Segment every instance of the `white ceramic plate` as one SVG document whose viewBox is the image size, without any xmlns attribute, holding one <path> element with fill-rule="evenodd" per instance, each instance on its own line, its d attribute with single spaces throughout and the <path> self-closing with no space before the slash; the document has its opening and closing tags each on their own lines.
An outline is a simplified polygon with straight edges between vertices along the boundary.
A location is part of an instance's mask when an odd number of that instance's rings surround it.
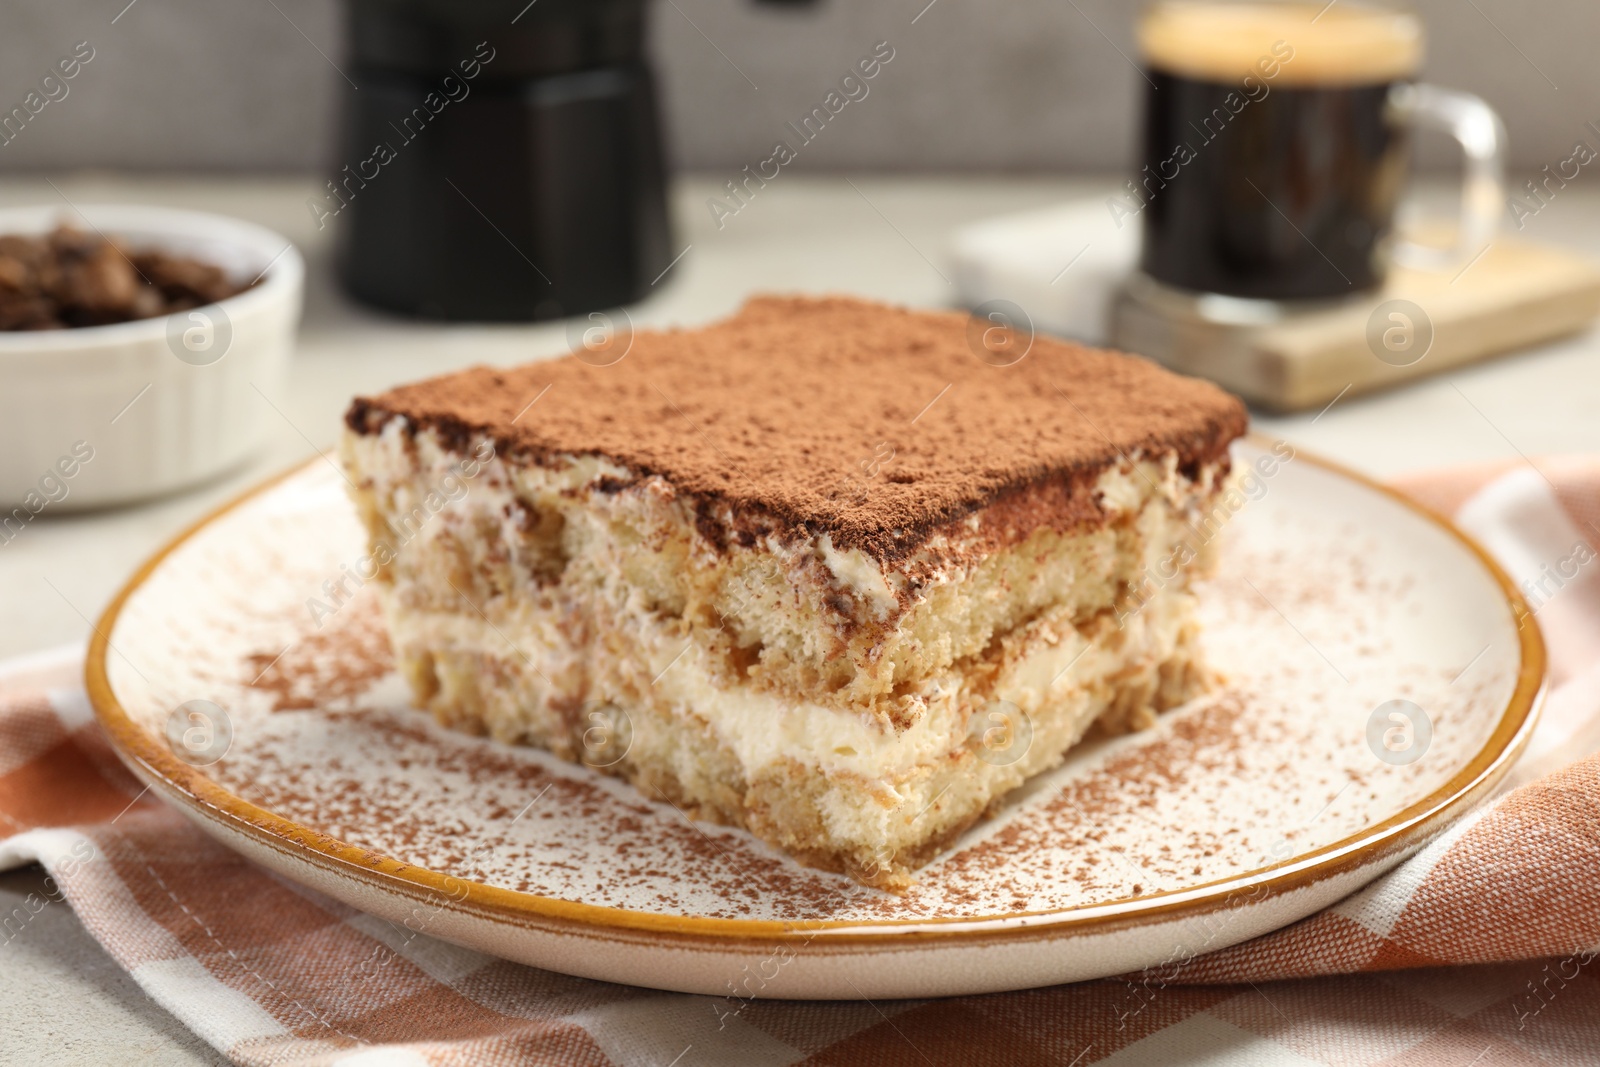
<svg viewBox="0 0 1600 1067">
<path fill-rule="evenodd" d="M 219 839 L 266 866 L 369 912 L 487 952 L 571 974 L 696 993 L 791 998 L 909 997 L 999 991 L 1121 973 L 1255 937 L 1326 907 L 1400 861 L 1481 798 L 1508 768 L 1531 728 L 1545 670 L 1542 643 L 1513 587 L 1483 553 L 1444 522 L 1381 488 L 1301 454 L 1262 480 L 1226 529 L 1221 572 L 1205 591 L 1206 647 L 1228 685 L 1136 736 L 1084 746 L 924 870 L 914 890 L 898 898 L 799 866 L 740 831 L 695 823 L 618 782 L 533 752 L 450 733 L 407 705 L 369 589 L 314 626 L 307 604 L 362 554 L 363 539 L 332 463 L 315 460 L 220 511 L 147 564 L 106 612 L 91 648 L 87 683 L 99 717 L 133 771 Z M 170 737 L 207 725 L 173 710 L 198 699 L 218 705 L 216 753 L 231 732 L 227 756 L 205 767 Z M 1427 717 L 1407 732 L 1393 701 L 1410 700 Z M 1237 445 L 1237 462 L 1253 463 L 1267 442 Z"/>
</svg>

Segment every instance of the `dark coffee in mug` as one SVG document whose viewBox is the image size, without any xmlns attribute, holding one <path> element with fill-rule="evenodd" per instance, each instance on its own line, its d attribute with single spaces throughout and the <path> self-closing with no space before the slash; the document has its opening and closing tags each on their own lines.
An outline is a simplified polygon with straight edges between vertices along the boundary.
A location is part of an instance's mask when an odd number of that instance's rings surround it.
<svg viewBox="0 0 1600 1067">
<path fill-rule="evenodd" d="M 1395 209 L 1405 170 L 1405 125 L 1396 118 L 1393 97 L 1413 78 L 1421 56 L 1421 25 L 1410 15 L 1342 2 L 1332 4 L 1170 1 L 1147 10 L 1137 32 L 1147 82 L 1142 168 L 1117 203 L 1143 221 L 1141 270 L 1159 282 L 1189 291 L 1278 300 L 1319 299 L 1359 293 L 1382 284 Z"/>
</svg>

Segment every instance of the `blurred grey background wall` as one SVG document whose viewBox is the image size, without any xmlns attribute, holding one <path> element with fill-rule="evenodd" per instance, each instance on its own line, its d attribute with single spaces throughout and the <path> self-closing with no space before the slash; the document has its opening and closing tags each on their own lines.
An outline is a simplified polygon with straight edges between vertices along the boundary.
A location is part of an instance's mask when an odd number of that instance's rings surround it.
<svg viewBox="0 0 1600 1067">
<path fill-rule="evenodd" d="M 767 157 L 785 122 L 805 114 L 880 39 L 891 42 L 896 58 L 798 162 L 813 170 L 1107 171 L 1131 161 L 1141 79 L 1131 65 L 1133 21 L 1142 4 L 1126 0 L 848 0 L 779 5 L 744 0 L 655 0 L 652 32 L 673 161 L 680 169 L 721 171 Z M 171 170 L 311 172 L 329 162 L 340 97 L 359 91 L 340 73 L 342 13 L 334 0 L 10 0 L 0 35 L 0 114 L 11 110 L 79 41 L 89 41 L 95 57 L 14 139 L 0 146 L 0 169 L 123 168 Z M 1600 144 L 1586 123 L 1600 120 L 1600 66 L 1594 58 L 1600 8 L 1593 0 L 1420 0 L 1430 37 L 1427 79 L 1480 93 L 1501 111 L 1511 134 L 1517 185 L 1544 164 L 1566 159 L 1580 136 Z M 528 0 L 505 0 L 509 20 Z"/>
</svg>

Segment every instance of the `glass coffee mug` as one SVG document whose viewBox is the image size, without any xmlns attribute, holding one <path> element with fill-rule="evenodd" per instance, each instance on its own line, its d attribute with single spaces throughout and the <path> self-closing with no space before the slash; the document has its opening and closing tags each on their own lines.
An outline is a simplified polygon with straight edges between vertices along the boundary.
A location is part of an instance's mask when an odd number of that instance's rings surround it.
<svg viewBox="0 0 1600 1067">
<path fill-rule="evenodd" d="M 1246 0 L 1164 0 L 1147 9 L 1138 26 L 1138 44 L 1147 82 L 1141 168 L 1124 200 L 1143 222 L 1140 270 L 1149 279 L 1177 290 L 1267 302 L 1323 300 L 1366 293 L 1382 285 L 1391 261 L 1438 270 L 1469 261 L 1490 240 L 1504 207 L 1503 176 L 1504 128 L 1496 113 L 1477 97 L 1414 82 L 1423 51 L 1421 22 L 1412 13 L 1349 3 L 1253 3 Z M 1397 241 L 1393 235 L 1395 210 L 1405 180 L 1408 133 L 1419 126 L 1441 130 L 1458 140 L 1466 161 L 1456 246 L 1448 249 Z"/>
</svg>

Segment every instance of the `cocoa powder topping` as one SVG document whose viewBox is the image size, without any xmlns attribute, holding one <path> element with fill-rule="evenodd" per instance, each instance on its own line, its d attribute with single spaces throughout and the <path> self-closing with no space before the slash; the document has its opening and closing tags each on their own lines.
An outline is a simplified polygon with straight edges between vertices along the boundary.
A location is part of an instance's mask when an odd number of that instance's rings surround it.
<svg viewBox="0 0 1600 1067">
<path fill-rule="evenodd" d="M 374 432 L 396 414 L 456 445 L 486 434 L 521 462 L 541 462 L 563 454 L 603 454 L 642 477 L 660 476 L 696 504 L 703 533 L 739 537 L 832 535 L 833 542 L 886 560 L 904 557 L 933 533 L 989 505 L 1005 501 L 1013 521 L 1076 523 L 1092 517 L 1091 487 L 1098 474 L 1133 453 L 1175 454 L 1186 471 L 1225 457 L 1228 442 L 1246 430 L 1246 410 L 1237 399 L 1208 383 L 1176 375 L 1144 359 L 1038 336 L 1021 360 L 1001 367 L 967 314 L 907 310 L 857 299 L 762 296 L 752 299 L 735 316 L 701 329 L 636 333 L 624 358 L 603 367 L 574 356 L 507 369 L 478 367 L 354 401 L 346 420 L 356 432 Z"/>
</svg>

